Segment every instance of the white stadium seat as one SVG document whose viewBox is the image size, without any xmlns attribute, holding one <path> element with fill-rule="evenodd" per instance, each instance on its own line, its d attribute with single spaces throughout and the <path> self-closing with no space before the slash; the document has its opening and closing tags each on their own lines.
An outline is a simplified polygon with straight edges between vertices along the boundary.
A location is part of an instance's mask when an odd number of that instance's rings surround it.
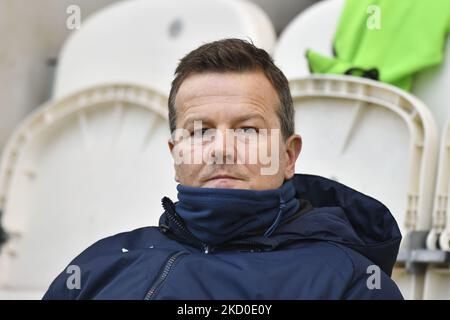
<svg viewBox="0 0 450 320">
<path fill-rule="evenodd" d="M 450 257 L 450 204 L 448 200 L 450 193 L 449 183 L 450 181 L 450 120 L 445 127 L 442 135 L 437 180 L 433 213 L 433 227 L 427 239 L 427 247 L 432 250 L 441 250 L 448 253 L 443 257 Z M 448 262 L 440 265 L 435 263 L 429 266 L 425 275 L 424 292 L 424 299 L 445 299 L 450 300 L 450 267 Z"/>
<path fill-rule="evenodd" d="M 436 125 L 430 112 L 426 106 L 413 96 L 393 86 L 370 80 L 350 76 L 328 75 L 317 75 L 303 78 L 290 80 L 291 90 L 296 110 L 296 131 L 304 137 L 303 151 L 297 164 L 298 172 L 322 175 L 340 182 L 380 200 L 390 209 L 397 221 L 404 237 L 410 231 L 428 231 L 431 224 L 432 193 L 428 191 L 434 187 L 438 146 Z M 421 289 L 416 287 L 415 283 L 421 280 L 407 274 L 396 279 L 406 297 L 415 298 L 421 295 Z M 406 243 L 402 242 L 401 250 L 406 250 Z M 400 270 L 395 270 L 395 276 L 402 274 Z M 415 287 L 412 293 L 405 287 Z"/>
<path fill-rule="evenodd" d="M 15 131 L 4 150 L 0 168 L 0 206 L 3 210 L 2 225 L 11 238 L 3 245 L 0 257 L 0 298 L 12 296 L 14 292 L 29 296 L 31 291 L 41 296 L 50 283 L 76 255 L 88 246 L 101 238 L 145 226 L 156 225 L 162 212 L 161 199 L 165 195 L 176 196 L 173 167 L 167 144 L 169 133 L 166 111 L 167 98 L 147 88 L 130 85 L 117 84 L 95 87 L 43 105 L 27 118 Z"/>
<path fill-rule="evenodd" d="M 58 98 L 79 90 L 95 85 L 114 82 L 138 84 L 148 86 L 168 95 L 175 68 L 179 60 L 190 51 L 204 43 L 230 37 L 248 39 L 258 46 L 272 53 L 276 39 L 274 27 L 265 13 L 253 3 L 241 0 L 192 0 L 188 1 L 176 0 L 134 0 L 119 2 L 104 9 L 86 19 L 79 30 L 73 33 L 66 42 L 59 57 L 53 96 Z"/>
</svg>

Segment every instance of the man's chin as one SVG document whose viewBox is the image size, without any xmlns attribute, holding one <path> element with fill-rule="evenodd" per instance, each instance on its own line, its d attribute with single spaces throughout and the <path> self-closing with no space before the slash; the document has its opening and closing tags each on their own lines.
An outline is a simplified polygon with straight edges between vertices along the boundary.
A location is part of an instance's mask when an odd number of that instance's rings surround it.
<svg viewBox="0 0 450 320">
<path fill-rule="evenodd" d="M 201 187 L 208 188 L 215 188 L 234 189 L 248 189 L 248 187 L 245 181 L 239 179 L 225 178 L 220 178 L 218 179 L 213 179 L 206 181 L 206 183 Z"/>
</svg>

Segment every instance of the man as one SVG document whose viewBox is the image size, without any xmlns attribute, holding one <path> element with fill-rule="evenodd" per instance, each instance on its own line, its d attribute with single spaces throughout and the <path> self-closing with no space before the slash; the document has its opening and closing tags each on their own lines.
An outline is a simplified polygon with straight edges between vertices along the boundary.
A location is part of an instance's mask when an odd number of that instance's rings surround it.
<svg viewBox="0 0 450 320">
<path fill-rule="evenodd" d="M 302 141 L 300 136 L 294 133 L 294 110 L 287 80 L 265 51 L 243 40 L 227 39 L 203 45 L 185 56 L 178 65 L 169 98 L 169 119 L 172 136 L 168 144 L 174 160 L 178 194 L 178 201 L 174 203 L 167 197 L 162 199 L 164 210 L 157 227 L 147 227 L 106 238 L 92 245 L 70 263 L 81 271 L 78 287 L 68 285 L 70 274 L 62 272 L 52 284 L 45 295 L 45 299 L 357 299 L 402 299 L 401 293 L 390 278 L 401 238 L 397 224 L 387 208 L 377 201 L 341 184 L 318 176 L 295 174 L 295 163 L 301 151 Z"/>
</svg>

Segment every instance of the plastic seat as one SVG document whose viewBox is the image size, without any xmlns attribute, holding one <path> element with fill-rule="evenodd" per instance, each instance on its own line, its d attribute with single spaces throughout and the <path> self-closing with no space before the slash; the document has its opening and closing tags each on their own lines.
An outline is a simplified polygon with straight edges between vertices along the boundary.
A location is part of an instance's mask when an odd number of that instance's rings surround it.
<svg viewBox="0 0 450 320">
<path fill-rule="evenodd" d="M 296 130 L 303 136 L 304 144 L 297 166 L 300 172 L 322 175 L 340 182 L 380 200 L 391 210 L 397 221 L 404 237 L 411 231 L 428 231 L 431 225 L 432 191 L 435 184 L 435 176 L 438 145 L 436 125 L 429 109 L 415 97 L 395 87 L 375 81 L 349 76 L 323 75 L 315 75 L 310 77 L 289 80 L 296 110 Z M 406 279 L 402 276 L 415 278 L 397 270 L 394 275 L 402 275 L 401 279 L 396 279 L 407 297 L 416 298 L 421 296 L 420 279 Z M 411 293 L 405 286 L 415 288 Z M 402 250 L 407 246 L 402 240 Z"/>
<path fill-rule="evenodd" d="M 343 0 L 322 0 L 307 8 L 294 18 L 287 26 L 280 35 L 274 51 L 274 60 L 288 79 L 295 79 L 311 75 L 309 68 L 307 59 L 305 55 L 307 50 L 310 49 L 325 55 L 333 56 L 332 49 L 333 40 L 338 25 L 341 12 L 345 1 Z"/>
<path fill-rule="evenodd" d="M 96 85 L 115 82 L 136 84 L 147 86 L 168 95 L 174 71 L 179 59 L 193 49 L 204 43 L 229 37 L 249 39 L 256 45 L 272 53 L 276 38 L 274 27 L 266 14 L 255 4 L 241 0 L 193 0 L 189 1 L 175 0 L 132 0 L 113 4 L 86 19 L 79 30 L 73 33 L 64 45 L 59 60 L 54 89 L 54 97 L 59 98 L 76 91 Z"/>
<path fill-rule="evenodd" d="M 449 152 L 450 144 L 450 120 L 445 128 L 441 139 L 440 153 L 436 187 L 433 211 L 433 227 L 427 238 L 427 247 L 432 250 L 442 249 L 442 250 L 450 252 L 450 216 L 449 212 L 450 206 L 448 199 L 450 190 L 449 186 L 450 172 L 450 156 Z"/>
<path fill-rule="evenodd" d="M 0 207 L 3 211 L 2 224 L 11 237 L 2 248 L 0 259 L 0 297 L 41 297 L 50 283 L 76 255 L 92 243 L 104 237 L 146 226 L 157 225 L 162 211 L 161 198 L 167 195 L 176 198 L 173 164 L 167 144 L 169 133 L 166 108 L 167 97 L 147 88 L 126 84 L 117 84 L 95 87 L 43 105 L 20 124 L 8 142 L 1 159 L 0 174 Z"/>
<path fill-rule="evenodd" d="M 343 0 L 324 0 L 313 5 L 302 12 L 294 19 L 293 19 L 281 34 L 275 48 L 274 57 L 275 61 L 289 79 L 293 79 L 310 75 L 310 72 L 305 54 L 306 50 L 310 49 L 328 56 L 333 56 L 332 47 L 334 37 L 345 1 Z M 423 101 L 432 112 L 438 124 L 439 132 L 442 132 L 450 115 L 450 109 L 447 102 L 450 98 L 450 93 L 448 89 L 450 86 L 450 36 L 447 41 L 444 59 L 442 64 L 422 71 L 415 75 L 411 92 L 413 94 Z"/>
<path fill-rule="evenodd" d="M 450 253 L 450 204 L 448 200 L 450 191 L 449 185 L 450 175 L 450 156 L 449 152 L 450 144 L 450 121 L 448 121 L 444 129 L 441 141 L 439 162 L 437 180 L 433 212 L 433 227 L 427 238 L 427 247 L 432 250 L 442 250 Z M 447 263 L 443 265 L 432 264 L 428 267 L 426 273 L 425 278 L 424 299 L 450 299 L 450 265 Z"/>
</svg>

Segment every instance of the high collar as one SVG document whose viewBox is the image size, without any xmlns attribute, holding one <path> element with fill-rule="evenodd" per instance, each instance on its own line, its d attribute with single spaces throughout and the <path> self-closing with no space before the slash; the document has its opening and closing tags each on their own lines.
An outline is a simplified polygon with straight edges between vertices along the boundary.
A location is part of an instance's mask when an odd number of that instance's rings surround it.
<svg viewBox="0 0 450 320">
<path fill-rule="evenodd" d="M 300 201 L 296 196 L 296 192 L 292 180 L 287 180 L 280 188 L 268 190 L 226 189 L 218 188 L 203 188 L 178 185 L 178 200 L 174 205 L 175 212 L 181 219 L 190 233 L 202 242 L 209 245 L 217 245 L 225 243 L 232 239 L 241 238 L 251 235 L 262 235 L 268 238 L 282 222 L 287 220 L 299 211 Z"/>
</svg>

